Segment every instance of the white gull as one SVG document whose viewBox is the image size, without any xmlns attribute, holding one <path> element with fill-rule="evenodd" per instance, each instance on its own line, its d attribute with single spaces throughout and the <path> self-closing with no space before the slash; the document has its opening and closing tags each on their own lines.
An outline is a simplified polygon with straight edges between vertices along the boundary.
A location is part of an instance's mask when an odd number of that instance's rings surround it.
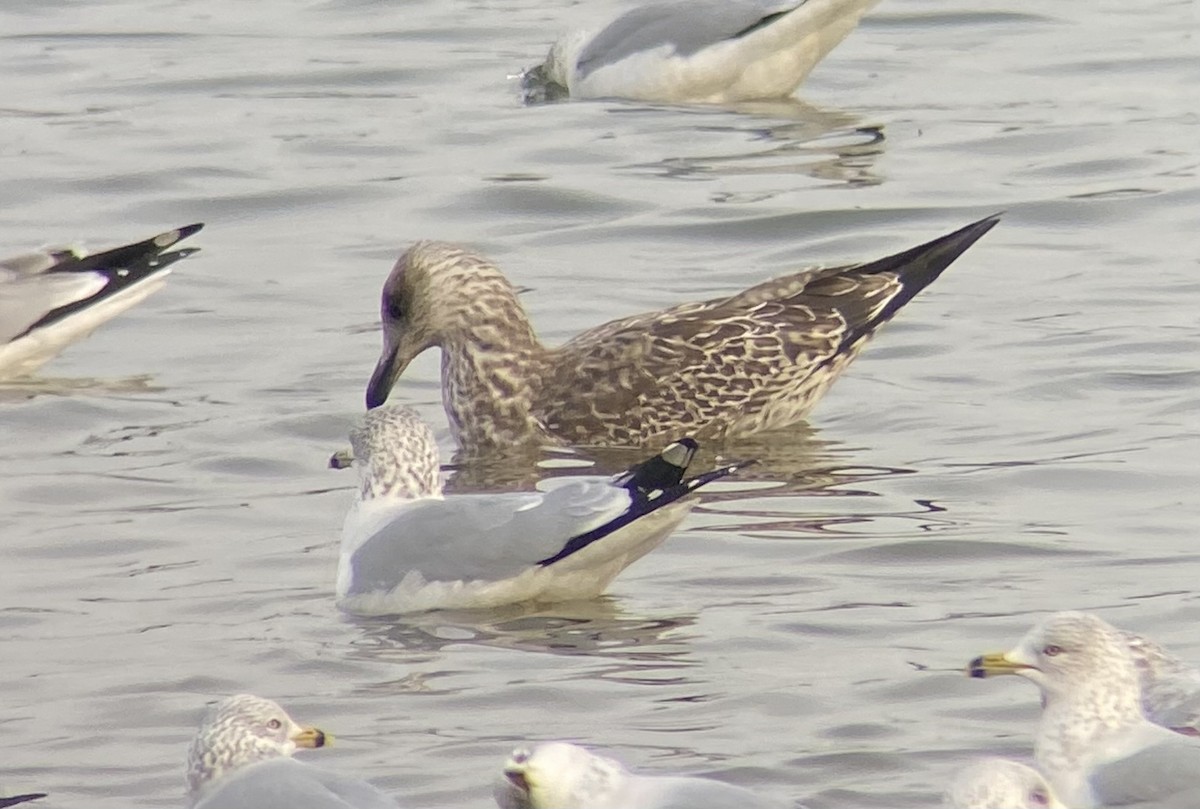
<svg viewBox="0 0 1200 809">
<path fill-rule="evenodd" d="M 356 614 L 400 614 L 434 609 L 485 608 L 527 601 L 561 601 L 589 598 L 601 593 L 620 572 L 664 541 L 689 512 L 694 501 L 680 499 L 701 486 L 738 469 L 733 465 L 687 479 L 683 477 L 697 445 L 687 438 L 618 476 L 569 478 L 545 492 L 442 495 L 437 446 L 431 428 L 410 408 L 387 407 L 369 411 L 351 437 L 354 464 L 361 483 L 344 525 L 336 584 L 339 607 Z"/>
<path fill-rule="evenodd" d="M 193 809 L 270 809 L 274 807 L 290 807 L 294 809 L 397 809 L 396 802 L 367 782 L 316 768 L 290 758 L 297 749 L 322 747 L 329 743 L 329 737 L 317 728 L 299 726 L 276 702 L 242 693 L 225 699 L 210 708 L 189 749 L 187 805 Z"/>
<path fill-rule="evenodd" d="M 557 39 L 544 63 L 522 75 L 527 101 L 550 100 L 566 95 L 577 98 L 621 98 L 644 101 L 725 103 L 790 96 L 819 62 L 856 27 L 862 15 L 879 0 L 668 0 L 630 9 L 595 33 L 575 30 Z"/>
<path fill-rule="evenodd" d="M 563 742 L 552 742 L 514 749 L 492 791 L 500 809 L 785 809 L 789 804 L 767 799 L 745 788 L 702 777 L 633 774 L 615 760 L 597 755 L 577 745 Z"/>
<path fill-rule="evenodd" d="M 1152 723 L 1143 712 L 1140 674 L 1126 635 L 1094 615 L 1080 612 L 1059 612 L 1040 621 L 1010 652 L 985 654 L 969 663 L 968 673 L 975 678 L 1011 674 L 1033 681 L 1041 689 L 1043 708 L 1035 746 L 1036 763 L 1062 801 L 1073 809 L 1113 806 L 1200 807 L 1200 742 Z"/>
<path fill-rule="evenodd" d="M 944 805 L 948 809 L 1069 809 L 1060 802 L 1043 775 L 1036 769 L 1023 763 L 1001 758 L 985 758 L 972 763 L 958 773 L 945 794 Z"/>
<path fill-rule="evenodd" d="M 68 346 L 89 334 L 98 326 L 140 302 L 164 285 L 171 264 L 193 253 L 196 249 L 167 249 L 203 228 L 203 224 L 192 224 L 142 241 L 90 255 L 72 250 L 37 251 L 0 260 L 0 379 L 28 375 Z"/>
</svg>

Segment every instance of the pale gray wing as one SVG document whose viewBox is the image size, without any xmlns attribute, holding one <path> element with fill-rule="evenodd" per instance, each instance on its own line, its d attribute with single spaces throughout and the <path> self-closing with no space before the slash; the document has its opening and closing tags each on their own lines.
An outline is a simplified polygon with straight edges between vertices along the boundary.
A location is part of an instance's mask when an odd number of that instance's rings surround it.
<svg viewBox="0 0 1200 809">
<path fill-rule="evenodd" d="M 1167 740 L 1100 768 L 1089 780 L 1099 804 L 1106 806 L 1127 806 L 1170 801 L 1164 806 L 1171 806 L 1185 794 L 1200 798 L 1200 745 L 1181 736 L 1172 738 L 1166 734 Z M 1191 807 L 1200 807 L 1200 802 L 1193 802 Z"/>
<path fill-rule="evenodd" d="M 619 805 L 631 809 L 784 809 L 786 804 L 759 795 L 747 789 L 715 780 L 692 777 L 631 776 L 613 805 L 613 809 Z"/>
<path fill-rule="evenodd" d="M 456 495 L 442 500 L 424 500 L 404 505 L 393 519 L 374 532 L 352 555 L 353 594 L 393 588 L 408 571 L 419 571 L 427 581 L 498 580 L 509 578 L 560 553 L 572 539 L 605 525 L 628 511 L 633 501 L 628 491 L 613 485 L 607 478 L 573 480 L 547 492 Z"/>
<path fill-rule="evenodd" d="M 803 5 L 805 0 L 675 0 L 636 8 L 619 17 L 596 35 L 581 52 L 577 61 L 577 68 L 582 76 L 604 66 L 618 62 L 630 55 L 668 45 L 681 55 L 690 55 L 715 43 L 743 35 L 770 21 Z"/>
<path fill-rule="evenodd" d="M 23 276 L 12 280 L 0 281 L 0 344 L 10 342 L 23 334 L 35 323 L 48 313 L 65 306 L 89 298 L 104 287 L 107 281 L 101 274 L 88 272 Z"/>
<path fill-rule="evenodd" d="M 194 809 L 349 809 L 397 809 L 398 805 L 393 799 L 367 782 L 312 767 L 290 758 L 278 758 L 252 765 L 223 779 L 214 790 L 195 805 Z"/>
</svg>

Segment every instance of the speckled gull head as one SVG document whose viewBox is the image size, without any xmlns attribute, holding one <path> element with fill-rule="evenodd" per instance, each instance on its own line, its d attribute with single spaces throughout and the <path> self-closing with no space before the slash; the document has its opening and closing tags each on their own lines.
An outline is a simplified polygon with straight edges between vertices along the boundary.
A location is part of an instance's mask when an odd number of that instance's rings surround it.
<svg viewBox="0 0 1200 809">
<path fill-rule="evenodd" d="M 999 758 L 988 758 L 976 762 L 960 771 L 945 794 L 944 806 L 948 809 L 1067 809 L 1058 799 L 1042 774 L 1033 767 L 1011 760 Z"/>
<path fill-rule="evenodd" d="M 363 420 L 350 433 L 353 463 L 359 475 L 359 499 L 363 501 L 381 497 L 412 499 L 441 496 L 442 490 L 438 447 L 431 427 L 410 407 L 390 406 L 368 411 Z"/>
<path fill-rule="evenodd" d="M 1138 670 L 1121 632 L 1096 616 L 1081 612 L 1059 612 L 1049 616 L 1034 626 L 1013 649 L 1002 653 L 989 653 L 974 659 L 968 666 L 969 676 L 978 678 L 1012 674 L 1024 677 L 1040 686 L 1045 706 L 1082 697 L 1102 701 L 1108 711 L 1123 715 L 1131 713 L 1141 717 Z"/>
<path fill-rule="evenodd" d="M 299 725 L 275 702 L 248 694 L 241 694 L 224 699 L 211 708 L 192 741 L 188 757 L 188 806 L 193 805 L 211 788 L 233 772 L 259 762 L 282 757 L 290 757 L 299 748 L 316 748 L 325 746 L 330 739 L 319 729 Z"/>
<path fill-rule="evenodd" d="M 392 387 L 414 357 L 430 347 L 470 349 L 480 343 L 492 350 L 520 351 L 537 345 L 528 317 L 518 301 L 516 291 L 496 266 L 480 255 L 455 245 L 422 240 L 414 244 L 400 256 L 385 283 L 381 294 L 382 353 L 368 385 L 366 403 L 368 408 L 377 407 L 385 402 Z"/>
<path fill-rule="evenodd" d="M 576 745 L 563 742 L 552 742 L 529 747 L 519 747 L 512 752 L 494 789 L 494 797 L 500 809 L 556 809 L 602 805 L 610 794 L 616 790 L 625 771 L 616 761 L 596 755 Z"/>
</svg>

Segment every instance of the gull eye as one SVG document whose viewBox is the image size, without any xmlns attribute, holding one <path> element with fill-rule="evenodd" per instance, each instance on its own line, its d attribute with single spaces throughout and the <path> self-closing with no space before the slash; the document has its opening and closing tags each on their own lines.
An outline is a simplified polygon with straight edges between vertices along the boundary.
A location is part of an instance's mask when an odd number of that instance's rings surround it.
<svg viewBox="0 0 1200 809">
<path fill-rule="evenodd" d="M 404 315 L 404 309 L 398 301 L 392 299 L 387 302 L 386 311 L 387 315 L 390 319 L 397 320 L 402 319 Z"/>
<path fill-rule="evenodd" d="M 1049 644 L 1042 649 L 1042 654 L 1049 657 L 1053 657 L 1059 655 L 1063 650 L 1059 645 Z"/>
<path fill-rule="evenodd" d="M 1029 796 L 1030 802 L 1032 806 L 1041 807 L 1049 807 L 1049 796 L 1044 790 L 1038 789 L 1034 789 Z"/>
<path fill-rule="evenodd" d="M 278 718 L 273 718 L 266 723 L 267 728 L 273 730 L 277 730 L 282 727 L 282 723 Z"/>
</svg>

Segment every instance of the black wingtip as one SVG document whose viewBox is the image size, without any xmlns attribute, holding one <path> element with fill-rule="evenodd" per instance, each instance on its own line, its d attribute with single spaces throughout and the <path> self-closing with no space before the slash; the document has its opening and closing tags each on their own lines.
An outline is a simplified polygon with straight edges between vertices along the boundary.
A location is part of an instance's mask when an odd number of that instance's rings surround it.
<svg viewBox="0 0 1200 809">
<path fill-rule="evenodd" d="M 661 453 L 632 466 L 614 479 L 614 485 L 621 486 L 633 492 L 642 494 L 667 489 L 680 483 L 698 448 L 698 444 L 692 437 L 684 437 L 667 446 Z"/>
<path fill-rule="evenodd" d="M 0 797 L 0 809 L 13 806 L 30 801 L 47 797 L 47 793 L 30 793 L 5 797 Z"/>
</svg>

